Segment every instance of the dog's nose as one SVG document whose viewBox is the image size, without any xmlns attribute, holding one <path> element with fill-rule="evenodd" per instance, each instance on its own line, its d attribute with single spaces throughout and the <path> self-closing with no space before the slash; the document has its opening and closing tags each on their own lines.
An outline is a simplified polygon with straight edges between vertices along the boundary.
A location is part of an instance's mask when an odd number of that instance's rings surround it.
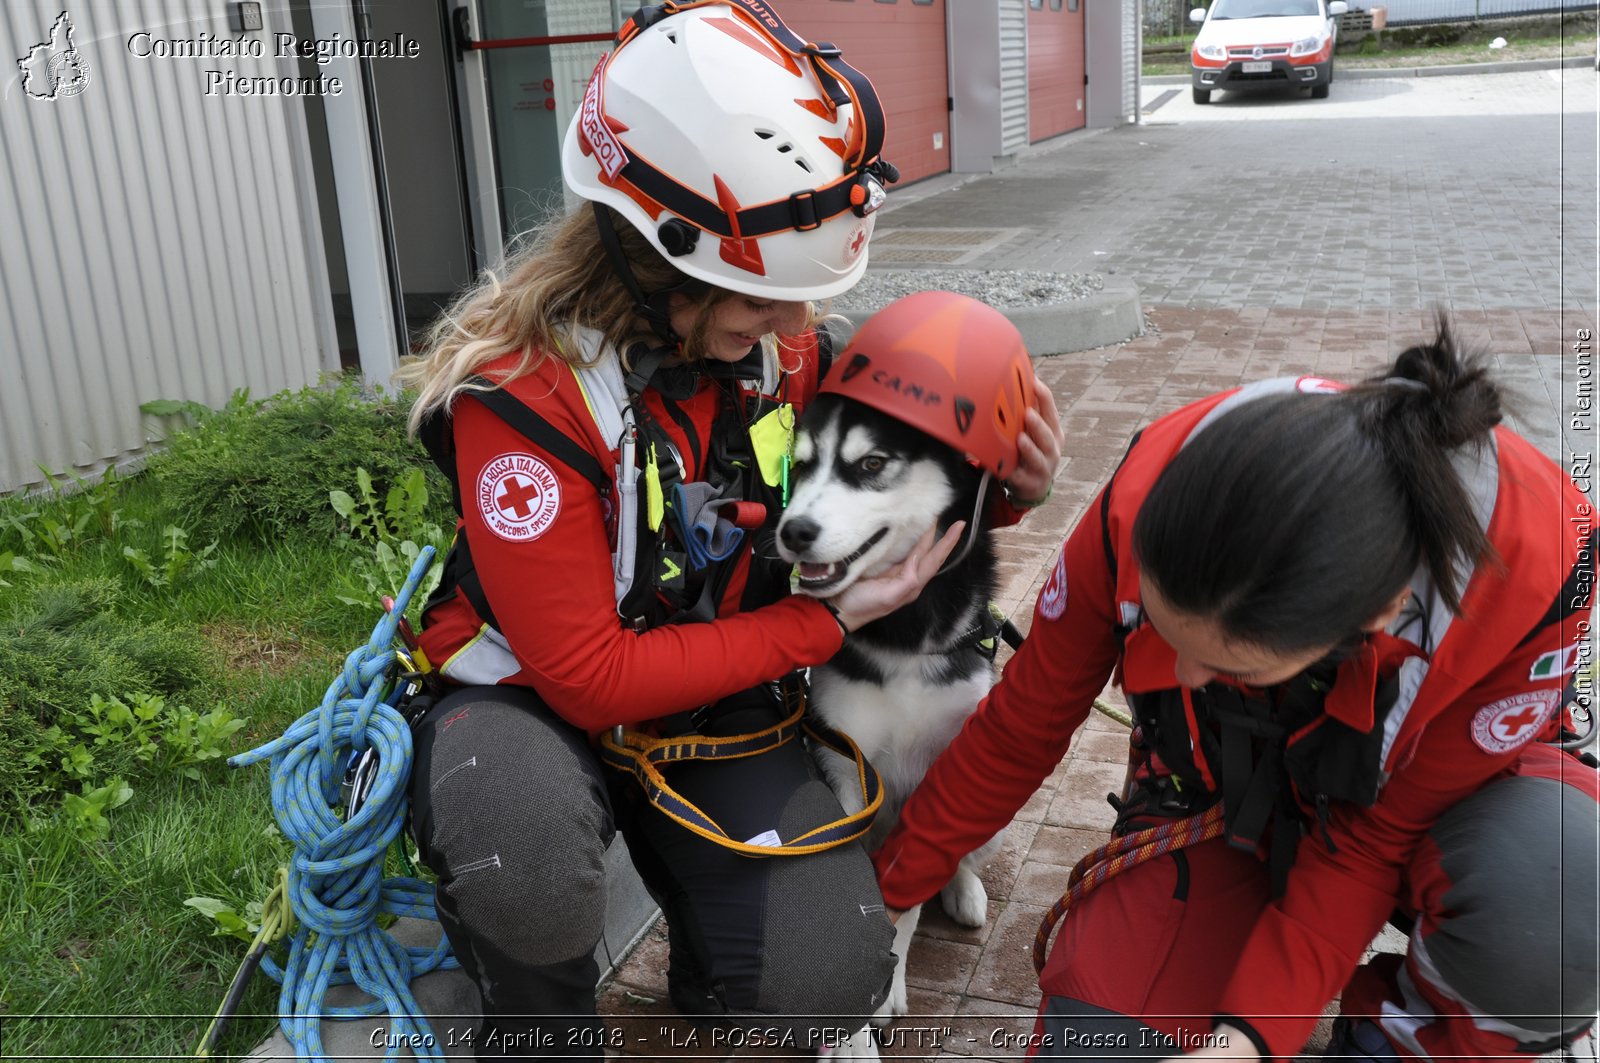
<svg viewBox="0 0 1600 1063">
<path fill-rule="evenodd" d="M 817 538 L 821 529 L 819 523 L 807 517 L 795 517 L 782 521 L 779 531 L 783 545 L 793 552 L 800 553 L 810 546 Z"/>
</svg>

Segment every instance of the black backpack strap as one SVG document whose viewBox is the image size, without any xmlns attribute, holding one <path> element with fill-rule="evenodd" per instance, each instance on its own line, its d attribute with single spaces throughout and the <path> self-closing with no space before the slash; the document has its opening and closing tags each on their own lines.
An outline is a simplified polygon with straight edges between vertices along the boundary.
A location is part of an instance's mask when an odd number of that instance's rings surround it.
<svg viewBox="0 0 1600 1063">
<path fill-rule="evenodd" d="M 817 380 L 819 388 L 831 368 L 834 357 L 834 339 L 830 330 L 820 325 L 814 331 L 817 347 Z"/>
<path fill-rule="evenodd" d="M 545 418 L 501 388 L 484 391 L 470 391 L 465 394 L 479 401 L 518 432 L 593 484 L 602 498 L 609 497 L 613 487 L 613 478 L 602 466 L 592 453 L 550 424 Z"/>
<path fill-rule="evenodd" d="M 614 486 L 613 480 L 593 454 L 552 425 L 542 416 L 490 380 L 475 376 L 468 383 L 488 390 L 470 390 L 463 394 L 476 399 L 518 432 L 590 482 L 602 498 L 608 498 Z M 435 464 L 451 483 L 453 503 L 458 514 L 462 512 L 461 492 L 448 414 L 436 412 L 424 420 L 419 430 L 419 438 Z"/>
</svg>

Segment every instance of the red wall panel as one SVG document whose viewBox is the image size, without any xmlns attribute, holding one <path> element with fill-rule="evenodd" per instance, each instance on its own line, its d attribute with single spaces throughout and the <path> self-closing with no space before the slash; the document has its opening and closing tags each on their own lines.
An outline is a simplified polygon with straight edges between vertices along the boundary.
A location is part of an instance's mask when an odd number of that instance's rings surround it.
<svg viewBox="0 0 1600 1063">
<path fill-rule="evenodd" d="M 1083 0 L 1041 0 L 1041 7 L 1029 7 L 1028 26 L 1029 140 L 1034 142 L 1083 127 L 1087 121 L 1083 103 L 1085 96 L 1085 61 Z M 1075 2 L 1078 10 L 1070 10 Z"/>
<path fill-rule="evenodd" d="M 887 133 L 883 155 L 900 169 L 902 184 L 950 170 L 946 21 L 945 0 L 924 4 L 902 0 L 781 0 L 773 5 L 788 25 L 799 35 L 813 41 L 829 41 L 839 46 L 845 59 L 872 80 L 886 111 Z"/>
</svg>

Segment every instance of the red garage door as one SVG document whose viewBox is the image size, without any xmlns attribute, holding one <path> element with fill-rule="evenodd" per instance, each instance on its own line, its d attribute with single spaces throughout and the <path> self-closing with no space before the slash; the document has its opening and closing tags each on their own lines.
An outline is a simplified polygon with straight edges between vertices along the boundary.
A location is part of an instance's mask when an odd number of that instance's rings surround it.
<svg viewBox="0 0 1600 1063">
<path fill-rule="evenodd" d="M 1085 126 L 1085 56 L 1082 0 L 1029 0 L 1028 37 L 1029 140 L 1034 142 Z"/>
<path fill-rule="evenodd" d="M 903 183 L 950 170 L 947 50 L 945 0 L 786 0 L 776 7 L 794 32 L 812 41 L 830 41 L 840 47 L 845 59 L 872 79 L 886 110 L 888 131 L 883 155 L 900 169 Z"/>
</svg>

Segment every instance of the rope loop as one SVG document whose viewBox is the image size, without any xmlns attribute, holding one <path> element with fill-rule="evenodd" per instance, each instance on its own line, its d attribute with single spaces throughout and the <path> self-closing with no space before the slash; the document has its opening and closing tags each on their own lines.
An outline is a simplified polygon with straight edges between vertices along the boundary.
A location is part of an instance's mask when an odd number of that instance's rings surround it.
<svg viewBox="0 0 1600 1063">
<path fill-rule="evenodd" d="M 399 1060 L 402 1045 L 416 1046 L 417 1059 L 444 1060 L 410 985 L 415 976 L 458 966 L 443 935 L 433 947 L 407 947 L 377 926 L 380 915 L 436 919 L 432 885 L 414 878 L 383 878 L 384 859 L 406 822 L 408 776 L 413 755 L 411 731 L 399 708 L 396 641 L 399 622 L 432 562 L 434 549 L 422 549 L 391 609 L 377 623 L 367 643 L 349 654 L 317 707 L 291 724 L 282 736 L 229 760 L 237 768 L 270 759 L 272 810 L 279 829 L 294 847 L 285 890 L 296 922 L 282 968 L 267 956 L 260 965 L 279 985 L 280 1028 L 301 1061 L 327 1059 L 320 1032 L 322 1019 L 354 1019 L 387 1014 L 391 1046 L 383 1059 Z M 352 815 L 343 796 L 346 773 L 362 756 L 377 759 L 370 786 Z M 350 1006 L 328 1007 L 325 999 L 330 986 L 353 984 L 374 999 Z"/>
</svg>

